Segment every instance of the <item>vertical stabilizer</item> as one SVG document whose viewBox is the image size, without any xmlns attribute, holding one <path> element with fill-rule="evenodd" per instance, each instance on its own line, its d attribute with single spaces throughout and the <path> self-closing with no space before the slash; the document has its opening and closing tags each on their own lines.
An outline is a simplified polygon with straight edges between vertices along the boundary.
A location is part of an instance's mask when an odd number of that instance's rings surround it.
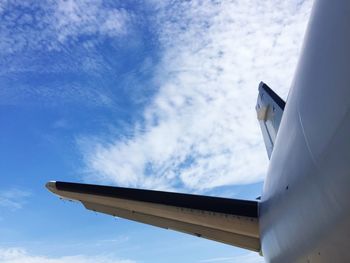
<svg viewBox="0 0 350 263">
<path fill-rule="evenodd" d="M 272 89 L 268 87 L 265 83 L 261 82 L 259 85 L 259 93 L 257 101 L 256 109 L 257 113 L 257 117 L 259 121 L 265 144 L 268 156 L 270 158 L 272 153 L 275 141 L 284 110 L 285 103 Z"/>
</svg>

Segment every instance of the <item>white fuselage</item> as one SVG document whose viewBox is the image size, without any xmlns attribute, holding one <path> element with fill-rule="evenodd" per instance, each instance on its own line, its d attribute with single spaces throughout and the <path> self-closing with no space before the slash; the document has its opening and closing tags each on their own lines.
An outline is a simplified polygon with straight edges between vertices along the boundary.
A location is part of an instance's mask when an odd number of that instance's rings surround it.
<svg viewBox="0 0 350 263">
<path fill-rule="evenodd" d="M 350 0 L 315 0 L 300 59 L 288 98 L 272 155 L 260 207 L 260 225 L 262 252 L 267 262 L 350 262 L 350 70 Z"/>
</svg>

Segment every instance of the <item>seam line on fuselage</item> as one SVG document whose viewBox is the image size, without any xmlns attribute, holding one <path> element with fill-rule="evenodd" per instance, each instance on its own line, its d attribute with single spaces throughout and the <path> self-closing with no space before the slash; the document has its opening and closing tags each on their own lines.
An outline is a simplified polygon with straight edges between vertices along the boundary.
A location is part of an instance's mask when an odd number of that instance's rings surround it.
<svg viewBox="0 0 350 263">
<path fill-rule="evenodd" d="M 299 109 L 297 109 L 298 117 L 299 117 L 299 121 L 301 128 L 304 139 L 308 150 L 312 160 L 316 168 L 318 168 L 318 166 L 315 158 L 312 152 L 307 138 L 305 132 L 302 121 Z"/>
</svg>

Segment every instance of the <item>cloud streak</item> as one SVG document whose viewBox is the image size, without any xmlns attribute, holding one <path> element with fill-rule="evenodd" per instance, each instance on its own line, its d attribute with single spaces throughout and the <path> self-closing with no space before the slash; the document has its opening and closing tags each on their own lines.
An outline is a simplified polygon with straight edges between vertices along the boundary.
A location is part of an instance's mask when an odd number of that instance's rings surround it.
<svg viewBox="0 0 350 263">
<path fill-rule="evenodd" d="M 13 247 L 14 248 L 0 248 L 0 262 L 5 263 L 20 263 L 24 262 L 29 263 L 72 263 L 70 262 L 79 263 L 90 263 L 94 262 L 105 263 L 133 263 L 135 262 L 130 260 L 126 260 L 114 259 L 113 257 L 104 255 L 98 256 L 90 256 L 80 255 L 57 257 L 58 258 L 43 256 L 33 255 L 28 253 L 25 249 Z"/>
<path fill-rule="evenodd" d="M 60 42 L 64 42 L 69 38 L 75 37 L 81 35 L 94 35 L 94 37 L 98 36 L 117 37 L 126 32 L 126 25 L 129 19 L 129 15 L 125 10 L 107 7 L 103 5 L 102 1 L 98 0 L 91 1 L 71 0 L 65 1 L 61 0 L 56 2 L 55 13 L 54 11 L 55 22 L 54 26 Z"/>
<path fill-rule="evenodd" d="M 47 0 L 45 1 L 6 1 L 2 3 L 0 7 L 1 23 L 0 27 L 1 31 L 0 47 L 3 54 L 21 52 L 30 50 L 43 51 L 43 50 L 50 51 L 66 49 L 66 45 L 70 45 L 75 41 L 84 42 L 86 48 L 102 38 L 110 37 L 114 38 L 126 33 L 130 17 L 126 11 L 112 6 L 105 6 L 101 0 L 86 1 L 80 0 L 63 0 L 55 1 Z M 92 40 L 89 36 L 93 36 Z M 80 38 L 85 36 L 85 39 Z"/>
<path fill-rule="evenodd" d="M 125 37 L 129 36 L 129 30 L 132 31 L 133 23 L 132 15 L 116 3 L 107 3 L 101 0 L 86 1 L 82 0 L 45 0 L 41 1 L 0 1 L 0 80 L 2 84 L 0 88 L 0 105 L 25 105 L 30 104 L 50 106 L 62 105 L 62 102 L 78 105 L 109 107 L 111 102 L 109 95 L 112 88 L 109 80 L 114 76 L 109 63 L 104 54 L 106 41 L 111 46 L 116 45 Z"/>
<path fill-rule="evenodd" d="M 16 210 L 21 209 L 26 202 L 26 199 L 31 195 L 29 192 L 20 190 L 18 189 L 12 189 L 10 190 L 0 191 L 0 208 L 9 209 L 13 211 Z"/>
<path fill-rule="evenodd" d="M 232 257 L 227 257 L 213 258 L 200 261 L 202 263 L 224 263 L 235 262 L 254 263 L 263 263 L 265 262 L 264 258 L 260 256 L 256 253 L 250 252 L 252 253 L 247 253 L 240 255 Z"/>
<path fill-rule="evenodd" d="M 271 0 L 262 2 L 250 1 L 216 1 L 206 2 L 198 1 L 166 3 L 152 3 L 158 11 L 153 26 L 159 38 L 163 52 L 161 61 L 154 69 L 154 85 L 159 86 L 159 91 L 144 112 L 143 119 L 135 125 L 132 135 L 110 139 L 99 138 L 93 147 L 89 145 L 83 153 L 90 174 L 87 179 L 127 186 L 133 186 L 150 188 L 196 190 L 203 191 L 216 187 L 235 184 L 248 184 L 263 180 L 268 162 L 255 115 L 255 107 L 258 83 L 263 80 L 285 98 L 289 87 L 298 56 L 312 1 L 283 1 Z"/>
</svg>

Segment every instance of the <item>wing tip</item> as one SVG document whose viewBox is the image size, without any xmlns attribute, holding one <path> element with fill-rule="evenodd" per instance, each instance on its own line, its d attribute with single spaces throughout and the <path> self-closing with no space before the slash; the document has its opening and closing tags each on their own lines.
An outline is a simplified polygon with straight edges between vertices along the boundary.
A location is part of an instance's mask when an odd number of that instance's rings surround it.
<svg viewBox="0 0 350 263">
<path fill-rule="evenodd" d="M 56 181 L 50 181 L 45 184 L 45 185 L 48 190 L 54 193 L 57 191 L 56 185 Z"/>
</svg>

